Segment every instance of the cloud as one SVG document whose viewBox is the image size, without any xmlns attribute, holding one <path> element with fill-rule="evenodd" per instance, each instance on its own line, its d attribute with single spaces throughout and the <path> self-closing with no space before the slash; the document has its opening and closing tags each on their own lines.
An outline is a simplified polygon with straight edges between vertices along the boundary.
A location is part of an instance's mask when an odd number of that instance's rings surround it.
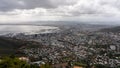
<svg viewBox="0 0 120 68">
<path fill-rule="evenodd" d="M 0 10 L 3 11 L 7 11 L 17 9 L 29 9 L 40 8 L 38 7 L 43 8 L 57 8 L 58 6 L 67 5 L 71 5 L 75 3 L 77 1 L 71 0 L 63 0 L 65 1 L 61 0 L 56 0 L 58 1 L 54 0 L 9 0 L 11 1 L 7 0 L 0 0 Z"/>
<path fill-rule="evenodd" d="M 10 21 L 8 22 L 17 21 L 30 21 L 49 20 L 65 20 L 84 21 L 88 21 L 92 20 L 97 21 L 103 20 L 104 21 L 109 19 L 113 19 L 117 21 L 120 16 L 120 1 L 118 0 L 10 0 L 12 1 L 6 0 L 1 0 L 0 3 L 0 16 L 1 22 Z"/>
</svg>

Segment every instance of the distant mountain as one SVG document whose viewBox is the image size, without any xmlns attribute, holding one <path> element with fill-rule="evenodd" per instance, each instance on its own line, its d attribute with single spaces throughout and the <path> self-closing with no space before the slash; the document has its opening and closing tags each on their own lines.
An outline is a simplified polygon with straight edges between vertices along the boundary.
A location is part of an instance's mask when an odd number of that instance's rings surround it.
<svg viewBox="0 0 120 68">
<path fill-rule="evenodd" d="M 100 31 L 105 32 L 120 32 L 120 26 L 115 26 L 117 27 L 105 28 L 100 30 Z"/>
</svg>

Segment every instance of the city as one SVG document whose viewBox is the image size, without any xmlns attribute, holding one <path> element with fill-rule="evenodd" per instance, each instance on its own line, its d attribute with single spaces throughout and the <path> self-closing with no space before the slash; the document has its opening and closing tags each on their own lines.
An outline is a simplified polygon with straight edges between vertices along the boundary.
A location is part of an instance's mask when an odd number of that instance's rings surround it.
<svg viewBox="0 0 120 68">
<path fill-rule="evenodd" d="M 67 66 L 70 68 L 76 66 L 87 67 L 88 65 L 88 68 L 93 67 L 96 65 L 99 65 L 113 68 L 116 67 L 120 66 L 120 41 L 120 33 L 116 31 L 117 32 L 102 31 L 104 30 L 100 29 L 94 31 L 90 29 L 85 30 L 81 30 L 81 27 L 74 25 L 67 26 L 67 28 L 62 27 L 64 26 L 60 26 L 58 27 L 63 29 L 58 29 L 60 30 L 52 33 L 46 33 L 29 35 L 21 34 L 22 33 L 18 34 L 14 35 L 14 36 L 10 34 L 4 35 L 5 37 L 9 37 L 11 38 L 25 40 L 29 41 L 33 41 L 35 43 L 27 43 L 20 47 L 18 51 L 18 53 L 21 53 L 25 55 L 21 57 L 23 57 L 26 58 L 28 63 L 32 64 L 36 64 L 40 66 L 41 65 L 47 63 L 48 63 L 54 67 L 52 68 L 57 68 L 61 67 L 63 68 Z"/>
</svg>

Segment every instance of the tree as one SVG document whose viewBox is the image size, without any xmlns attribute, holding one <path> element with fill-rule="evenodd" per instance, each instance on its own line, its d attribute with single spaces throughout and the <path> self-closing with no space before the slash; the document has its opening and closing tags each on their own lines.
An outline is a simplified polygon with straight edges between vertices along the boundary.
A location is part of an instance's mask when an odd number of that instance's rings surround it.
<svg viewBox="0 0 120 68">
<path fill-rule="evenodd" d="M 1 59 L 3 60 L 0 62 L 0 68 L 39 68 L 39 67 L 32 65 L 30 65 L 24 61 L 22 61 L 15 57 L 16 58 L 11 57 L 13 58 L 9 57 L 5 57 Z"/>
<path fill-rule="evenodd" d="M 41 68 L 53 68 L 48 64 L 44 64 L 39 67 Z"/>
</svg>

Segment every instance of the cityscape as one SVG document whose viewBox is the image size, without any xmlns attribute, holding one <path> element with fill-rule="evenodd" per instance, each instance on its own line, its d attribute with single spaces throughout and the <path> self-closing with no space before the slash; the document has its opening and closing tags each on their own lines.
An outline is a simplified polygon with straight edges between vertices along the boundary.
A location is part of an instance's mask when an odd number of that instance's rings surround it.
<svg viewBox="0 0 120 68">
<path fill-rule="evenodd" d="M 71 24 L 68 25 L 54 25 L 54 27 L 59 27 L 56 29 L 58 30 L 52 29 L 56 31 L 46 33 L 34 34 L 27 34 L 26 36 L 26 33 L 11 33 L 3 35 L 1 35 L 2 38 L 6 38 L 9 39 L 9 38 L 15 41 L 16 40 L 23 40 L 19 43 L 22 43 L 16 51 L 12 52 L 11 53 L 15 56 L 27 62 L 28 64 L 40 66 L 45 64 L 49 64 L 52 68 L 74 68 L 78 67 L 87 68 L 95 68 L 101 66 L 109 68 L 118 68 L 120 65 L 120 44 L 119 39 L 120 41 L 120 35 L 119 31 L 113 31 L 120 27 L 114 26 L 99 25 L 83 24 L 79 24 L 75 25 Z M 110 30 L 111 28 L 111 32 Z M 51 26 L 52 28 L 52 25 Z M 2 45 L 2 42 L 1 43 Z"/>
<path fill-rule="evenodd" d="M 118 0 L 0 0 L 0 68 L 120 68 L 120 6 L 120 1 Z"/>
</svg>

